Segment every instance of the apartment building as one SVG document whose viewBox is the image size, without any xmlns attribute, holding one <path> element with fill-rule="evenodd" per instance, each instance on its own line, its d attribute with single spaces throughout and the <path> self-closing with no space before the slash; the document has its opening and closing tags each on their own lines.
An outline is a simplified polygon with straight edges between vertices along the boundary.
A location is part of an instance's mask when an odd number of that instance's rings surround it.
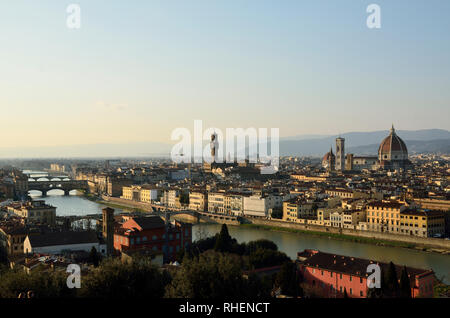
<svg viewBox="0 0 450 318">
<path fill-rule="evenodd" d="M 13 205 L 7 206 L 7 211 L 25 219 L 26 223 L 31 223 L 38 224 L 36 223 L 44 224 L 52 226 L 55 225 L 56 217 L 56 207 L 51 206 L 46 204 L 44 200 L 35 200 L 26 202 L 19 205 Z"/>
<path fill-rule="evenodd" d="M 387 232 L 396 234 L 400 234 L 400 213 L 407 208 L 405 204 L 401 202 L 395 201 L 376 201 L 367 204 L 366 209 L 368 230 L 372 231 L 381 232 Z"/>
<path fill-rule="evenodd" d="M 203 211 L 208 211 L 208 193 L 205 191 L 197 190 L 189 193 L 189 209 L 191 210 L 205 212 Z"/>
<path fill-rule="evenodd" d="M 148 185 L 133 185 L 129 186 L 122 187 L 122 194 L 121 198 L 134 201 L 149 203 L 157 201 L 158 197 L 159 190 L 155 187 Z"/>
<path fill-rule="evenodd" d="M 208 195 L 208 212 L 213 213 L 225 214 L 225 192 L 209 192 Z"/>
<path fill-rule="evenodd" d="M 381 271 L 387 270 L 389 264 L 374 261 L 367 259 L 358 258 L 327 253 L 316 250 L 306 250 L 298 253 L 297 261 L 299 268 L 304 278 L 304 282 L 321 293 L 323 297 L 330 297 L 343 298 L 345 293 L 351 298 L 364 298 L 368 296 L 367 278 L 367 269 L 369 265 L 374 264 L 380 265 Z M 433 297 L 434 289 L 436 278 L 432 270 L 406 267 L 407 272 L 410 278 L 411 292 L 411 297 Z M 396 266 L 397 278 L 400 279 L 403 268 L 403 266 Z"/>
<path fill-rule="evenodd" d="M 408 209 L 400 212 L 400 234 L 410 235 L 424 237 L 441 237 L 445 232 L 445 213 L 440 211 L 427 210 L 413 209 Z"/>
</svg>

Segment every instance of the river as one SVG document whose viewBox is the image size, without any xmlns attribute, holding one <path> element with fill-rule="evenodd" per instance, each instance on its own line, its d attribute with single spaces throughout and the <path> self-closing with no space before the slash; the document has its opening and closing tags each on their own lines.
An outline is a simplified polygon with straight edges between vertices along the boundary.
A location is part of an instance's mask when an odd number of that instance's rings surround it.
<svg viewBox="0 0 450 318">
<path fill-rule="evenodd" d="M 317 249 L 326 252 L 344 255 L 371 259 L 384 262 L 392 261 L 397 264 L 420 268 L 430 268 L 434 270 L 438 278 L 443 279 L 445 283 L 450 283 L 450 255 L 443 255 L 435 253 L 423 252 L 410 249 L 394 247 L 386 247 L 367 244 L 336 240 L 303 234 L 262 230 L 253 228 L 234 226 L 229 226 L 230 235 L 235 238 L 241 243 L 259 239 L 268 239 L 276 243 L 280 251 L 284 252 L 293 259 L 296 258 L 297 252 L 307 249 Z M 76 191 L 72 191 L 70 196 L 64 196 L 62 191 L 58 190 L 51 190 L 48 196 L 41 198 L 39 191 L 30 193 L 34 199 L 43 199 L 49 204 L 57 207 L 57 215 L 83 215 L 99 213 L 104 206 L 78 195 Z M 197 240 L 199 236 L 210 235 L 214 235 L 220 231 L 221 225 L 215 224 L 200 224 L 193 227 L 193 240 Z M 118 212 L 122 212 L 124 210 L 114 209 Z"/>
</svg>

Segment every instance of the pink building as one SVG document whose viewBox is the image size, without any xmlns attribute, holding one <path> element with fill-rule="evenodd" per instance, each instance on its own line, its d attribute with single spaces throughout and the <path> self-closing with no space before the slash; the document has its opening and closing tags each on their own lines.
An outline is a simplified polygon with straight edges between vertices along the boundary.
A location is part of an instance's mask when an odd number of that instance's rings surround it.
<svg viewBox="0 0 450 318">
<path fill-rule="evenodd" d="M 367 269 L 370 264 L 378 264 L 382 270 L 390 265 L 389 264 L 358 258 L 326 253 L 315 250 L 306 250 L 298 253 L 298 263 L 306 284 L 322 293 L 326 297 L 343 297 L 345 289 L 347 293 L 348 297 L 361 298 L 367 297 L 368 290 L 367 283 Z M 409 274 L 411 285 L 411 297 L 433 297 L 433 293 L 435 278 L 434 272 L 431 270 L 419 269 L 407 267 L 407 273 Z M 400 279 L 403 266 L 396 266 L 397 276 Z"/>
</svg>

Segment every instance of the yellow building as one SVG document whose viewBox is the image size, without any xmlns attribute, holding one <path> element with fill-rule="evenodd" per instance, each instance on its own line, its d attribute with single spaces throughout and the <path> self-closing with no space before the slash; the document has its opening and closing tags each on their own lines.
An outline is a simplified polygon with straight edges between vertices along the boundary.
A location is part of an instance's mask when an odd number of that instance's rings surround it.
<svg viewBox="0 0 450 318">
<path fill-rule="evenodd" d="M 439 237 L 445 234 L 445 215 L 442 211 L 424 210 L 408 210 L 410 209 L 400 212 L 400 234 L 410 235 L 424 237 Z"/>
<path fill-rule="evenodd" d="M 147 203 L 150 203 L 157 200 L 158 196 L 158 189 L 149 185 L 133 185 L 129 186 L 124 186 L 122 189 L 122 194 L 121 198 L 129 200 Z"/>
<path fill-rule="evenodd" d="M 377 201 L 369 203 L 366 207 L 366 211 L 368 228 L 369 231 L 382 232 L 387 232 L 391 233 L 400 234 L 400 212 L 406 209 L 406 207 L 404 203 L 396 201 Z"/>
<path fill-rule="evenodd" d="M 317 206 L 313 203 L 308 203 L 295 198 L 290 200 L 283 202 L 283 214 L 282 221 L 301 223 L 308 223 L 307 220 L 317 220 Z"/>
<path fill-rule="evenodd" d="M 189 208 L 190 210 L 199 211 L 203 212 L 208 211 L 208 196 L 206 191 L 194 191 L 189 193 Z"/>
<path fill-rule="evenodd" d="M 56 207 L 51 206 L 46 204 L 44 200 L 38 200 L 34 201 L 30 201 L 20 205 L 21 206 L 11 206 L 7 207 L 8 212 L 12 212 L 18 216 L 25 218 L 27 223 L 35 223 L 46 224 L 51 226 L 55 225 L 56 219 Z"/>
</svg>

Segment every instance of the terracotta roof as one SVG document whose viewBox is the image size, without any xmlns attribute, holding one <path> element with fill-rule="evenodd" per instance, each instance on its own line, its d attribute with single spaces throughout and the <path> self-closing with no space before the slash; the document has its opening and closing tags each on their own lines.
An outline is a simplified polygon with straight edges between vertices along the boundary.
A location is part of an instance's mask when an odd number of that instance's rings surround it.
<svg viewBox="0 0 450 318">
<path fill-rule="evenodd" d="M 56 246 L 61 245 L 83 244 L 88 243 L 98 243 L 99 241 L 96 232 L 87 232 L 89 231 L 81 232 L 67 231 L 65 232 L 52 232 L 39 235 L 28 236 L 32 247 Z"/>
<path fill-rule="evenodd" d="M 390 134 L 381 142 L 378 152 L 380 154 L 387 154 L 393 151 L 402 151 L 406 153 L 407 153 L 407 148 L 405 144 L 401 138 L 397 136 L 393 127 Z"/>
<path fill-rule="evenodd" d="M 387 268 L 389 264 L 366 259 L 352 257 L 326 253 L 315 250 L 305 250 L 304 252 L 298 253 L 298 257 L 306 260 L 301 261 L 301 263 L 306 266 L 314 268 L 323 269 L 335 272 L 343 273 L 363 277 L 367 276 L 367 267 L 371 264 L 378 264 L 383 269 Z M 430 273 L 434 272 L 429 269 L 420 269 L 409 267 L 407 267 L 407 271 L 412 280 L 417 275 L 421 275 Z M 399 265 L 395 265 L 397 273 L 397 277 L 400 277 L 403 267 Z"/>
</svg>

